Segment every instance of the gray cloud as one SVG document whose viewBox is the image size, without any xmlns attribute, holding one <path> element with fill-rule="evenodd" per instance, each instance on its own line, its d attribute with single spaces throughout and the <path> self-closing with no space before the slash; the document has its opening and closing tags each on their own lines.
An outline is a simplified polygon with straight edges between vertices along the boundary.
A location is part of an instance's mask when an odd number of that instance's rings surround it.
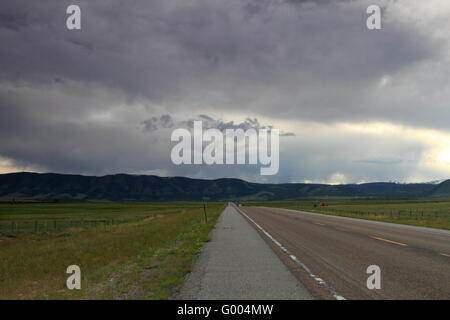
<svg viewBox="0 0 450 320">
<path fill-rule="evenodd" d="M 443 18 L 450 7 L 440 7 L 441 15 L 429 15 L 417 20 L 411 19 L 396 1 L 378 1 L 384 8 L 383 30 L 372 32 L 365 28 L 365 1 L 197 0 L 77 1 L 82 10 L 82 31 L 69 31 L 65 28 L 66 8 L 73 0 L 3 0 L 1 5 L 0 26 L 0 156 L 37 170 L 94 173 L 162 171 L 173 174 L 207 177 L 236 176 L 257 179 L 258 168 L 175 167 L 168 163 L 170 129 L 181 126 L 191 127 L 193 120 L 202 120 L 206 126 L 223 130 L 227 128 L 262 128 L 285 122 L 338 123 L 385 122 L 448 131 L 450 91 L 448 85 L 450 78 L 448 19 Z M 352 181 L 407 178 L 415 170 L 434 177 L 439 172 L 425 172 L 419 160 L 427 148 L 420 142 L 410 144 L 401 139 L 387 140 L 355 135 L 341 140 L 340 133 L 329 133 L 325 138 L 320 131 L 311 136 L 300 127 L 296 130 L 281 128 L 286 144 L 282 157 L 283 170 L 273 179 L 280 181 L 307 179 L 323 180 L 340 171 Z M 373 145 L 376 152 L 365 156 L 366 145 Z M 419 6 L 419 1 L 411 1 L 410 6 Z M 302 135 L 310 136 L 305 142 Z"/>
<path fill-rule="evenodd" d="M 174 123 L 172 117 L 169 115 L 163 115 L 159 117 L 160 118 L 154 116 L 142 122 L 142 124 L 144 127 L 144 131 L 151 132 L 159 129 L 160 128 L 172 128 L 174 127 Z"/>
<path fill-rule="evenodd" d="M 210 116 L 203 114 L 201 114 L 194 118 L 187 120 L 180 120 L 178 121 L 174 120 L 172 116 L 167 114 L 159 117 L 154 116 L 142 122 L 143 130 L 147 132 L 152 132 L 161 129 L 173 128 L 177 127 L 190 129 L 194 129 L 194 121 L 201 121 L 204 129 L 210 129 L 212 128 L 217 129 L 223 132 L 227 129 L 240 129 L 244 130 L 253 129 L 257 130 L 264 129 L 270 130 L 274 128 L 272 125 L 261 125 L 257 118 L 247 118 L 242 122 L 238 123 L 234 121 L 224 121 L 220 119 L 217 120 Z M 290 137 L 295 136 L 295 133 L 281 131 L 279 136 L 285 136 Z"/>
</svg>

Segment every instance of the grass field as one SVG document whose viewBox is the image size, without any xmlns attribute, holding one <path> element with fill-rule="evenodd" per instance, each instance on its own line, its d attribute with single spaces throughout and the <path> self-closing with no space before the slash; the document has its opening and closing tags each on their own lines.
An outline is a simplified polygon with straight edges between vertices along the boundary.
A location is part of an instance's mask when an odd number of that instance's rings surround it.
<svg viewBox="0 0 450 320">
<path fill-rule="evenodd" d="M 325 202 L 325 206 L 320 206 L 320 202 L 316 201 L 310 201 L 296 202 L 292 201 L 278 202 L 248 202 L 242 203 L 245 205 L 275 207 L 306 211 L 334 215 L 396 223 L 428 227 L 443 229 L 450 229 L 450 200 L 444 199 L 442 200 L 363 200 L 331 201 Z"/>
<path fill-rule="evenodd" d="M 206 223 L 202 203 L 81 203 L 77 204 L 0 204 L 0 224 L 6 226 L 0 238 L 0 299 L 166 299 L 172 297 L 177 291 L 196 256 L 205 242 L 209 240 L 208 235 L 212 229 L 219 214 L 225 207 L 225 203 L 208 203 Z M 66 267 L 74 264 L 80 266 L 82 279 L 81 290 L 67 290 L 66 285 Z M 19 228 L 28 224 L 49 222 L 59 221 L 59 228 L 39 229 L 35 232 L 34 228 Z M 111 223 L 71 225 L 69 221 L 97 221 L 115 221 Z M 19 227 L 13 234 L 9 228 L 12 222 L 17 222 Z"/>
<path fill-rule="evenodd" d="M 52 204 L 43 203 L 15 204 L 0 204 L 0 236 L 11 235 L 33 232 L 42 232 L 61 231 L 71 227 L 82 228 L 87 228 L 107 224 L 117 224 L 126 222 L 139 221 L 152 216 L 156 215 L 176 213 L 182 210 L 193 208 L 198 208 L 202 204 L 189 202 L 176 202 L 172 203 L 74 203 Z"/>
</svg>

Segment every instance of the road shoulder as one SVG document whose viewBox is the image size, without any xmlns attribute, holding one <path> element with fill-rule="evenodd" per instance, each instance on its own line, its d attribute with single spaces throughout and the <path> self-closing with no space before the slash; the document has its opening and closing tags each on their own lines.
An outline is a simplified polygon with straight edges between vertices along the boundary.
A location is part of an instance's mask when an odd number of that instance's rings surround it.
<svg viewBox="0 0 450 320">
<path fill-rule="evenodd" d="M 194 265 L 193 272 L 188 275 L 177 299 L 218 299 L 222 300 L 241 299 L 307 300 L 314 299 L 307 290 L 288 269 L 252 226 L 233 207 L 229 206 L 222 213 L 215 229 L 212 234 L 212 241 L 205 245 L 202 253 Z"/>
</svg>

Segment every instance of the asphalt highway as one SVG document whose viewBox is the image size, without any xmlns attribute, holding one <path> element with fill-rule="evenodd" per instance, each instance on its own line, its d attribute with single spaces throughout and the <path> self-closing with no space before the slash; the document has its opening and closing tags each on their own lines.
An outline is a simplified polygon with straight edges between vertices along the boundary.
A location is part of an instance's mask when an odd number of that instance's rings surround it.
<svg viewBox="0 0 450 320">
<path fill-rule="evenodd" d="M 255 229 L 294 275 L 316 299 L 450 299 L 450 231 L 401 225 L 325 215 L 292 210 L 260 207 L 235 207 Z M 372 265 L 380 267 L 380 279 L 381 289 L 368 289 L 366 280 L 372 275 L 367 273 L 367 268 Z"/>
</svg>

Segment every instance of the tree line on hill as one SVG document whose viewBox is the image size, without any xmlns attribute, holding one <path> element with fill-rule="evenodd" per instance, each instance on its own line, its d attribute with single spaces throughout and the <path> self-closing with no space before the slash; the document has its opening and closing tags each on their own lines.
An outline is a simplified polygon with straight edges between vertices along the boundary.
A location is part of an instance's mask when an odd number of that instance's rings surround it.
<svg viewBox="0 0 450 320">
<path fill-rule="evenodd" d="M 403 184 L 387 182 L 335 185 L 297 183 L 271 184 L 253 183 L 238 179 L 226 178 L 213 180 L 199 179 L 194 179 L 183 177 L 162 177 L 150 175 L 138 175 L 120 174 L 101 176 L 89 176 L 49 173 L 41 174 L 37 173 L 22 172 L 20 173 L 0 174 L 0 201 L 44 201 L 48 202 L 63 201 L 217 201 L 238 200 L 253 201 L 327 199 L 335 198 L 340 199 L 407 199 L 430 198 L 450 198 L 450 179 L 439 184 L 421 183 Z"/>
</svg>

